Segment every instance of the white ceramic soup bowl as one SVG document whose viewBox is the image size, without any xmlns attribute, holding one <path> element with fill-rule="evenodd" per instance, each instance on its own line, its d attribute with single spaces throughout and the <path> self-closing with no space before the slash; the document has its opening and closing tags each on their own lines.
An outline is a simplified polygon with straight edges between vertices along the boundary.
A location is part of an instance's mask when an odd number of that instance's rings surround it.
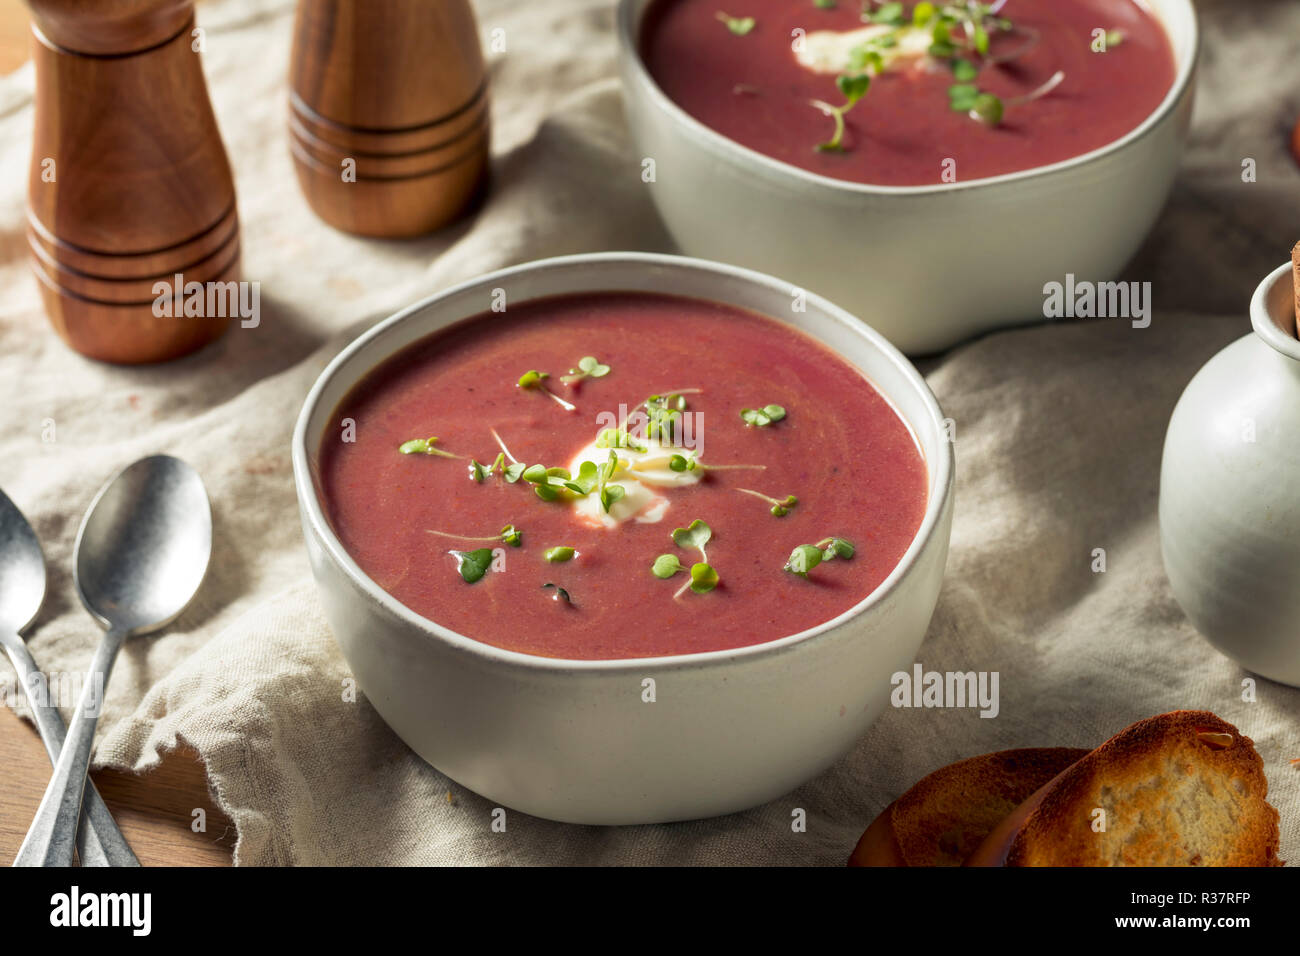
<svg viewBox="0 0 1300 956">
<path fill-rule="evenodd" d="M 909 668 L 924 636 L 940 589 L 951 530 L 954 459 L 939 406 L 917 370 L 876 332 L 819 296 L 807 295 L 805 312 L 792 312 L 791 284 L 736 267 L 671 256 L 613 252 L 545 260 L 487 275 L 429 298 L 381 322 L 345 348 L 322 373 L 305 402 L 293 438 L 294 474 L 310 561 L 328 621 L 361 689 L 377 711 L 412 749 L 453 780 L 502 806 L 556 820 L 587 824 L 628 824 L 691 819 L 737 811 L 777 798 L 815 775 L 847 752 L 887 705 L 891 674 Z M 385 592 L 359 568 L 332 531 L 320 498 L 314 461 L 325 434 L 339 435 L 338 404 L 367 373 L 405 347 L 466 317 L 488 311 L 498 288 L 511 304 L 551 295 L 616 290 L 672 293 L 716 301 L 763 313 L 807 332 L 857 366 L 911 425 L 928 465 L 928 503 L 920 529 L 898 565 L 880 586 L 849 611 L 814 628 L 771 642 L 739 649 L 668 657 L 592 661 L 542 658 L 479 643 L 416 614 Z"/>
<path fill-rule="evenodd" d="M 1148 119 L 1117 141 L 1068 160 L 1015 173 L 955 183 L 907 187 L 874 186 L 822 176 L 765 156 L 710 129 L 671 101 L 650 76 L 639 54 L 639 30 L 650 0 L 619 0 L 617 29 L 625 105 L 637 156 L 655 160 L 655 179 L 646 188 L 682 252 L 780 275 L 825 296 L 862 318 L 909 355 L 933 352 L 995 327 L 1044 320 L 1044 285 L 1072 273 L 1079 279 L 1108 282 L 1118 275 L 1152 227 L 1173 183 L 1191 118 L 1199 30 L 1191 0 L 1148 0 L 1148 6 L 1164 27 L 1173 49 L 1176 73 L 1171 89 Z"/>
</svg>

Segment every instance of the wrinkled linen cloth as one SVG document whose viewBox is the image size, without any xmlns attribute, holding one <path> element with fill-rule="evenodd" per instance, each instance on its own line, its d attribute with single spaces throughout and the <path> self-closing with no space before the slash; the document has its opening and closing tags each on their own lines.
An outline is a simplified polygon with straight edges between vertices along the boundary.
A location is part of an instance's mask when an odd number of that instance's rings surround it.
<svg viewBox="0 0 1300 956">
<path fill-rule="evenodd" d="M 196 603 L 164 633 L 127 642 L 112 678 L 99 728 L 96 763 L 145 773 L 182 741 L 202 756 L 213 795 L 237 827 L 240 864 L 842 864 L 867 822 L 922 775 L 964 756 L 1017 746 L 1094 746 L 1136 719 L 1176 708 L 1211 708 L 1252 736 L 1266 764 L 1272 802 L 1282 811 L 1283 859 L 1300 856 L 1300 728 L 1300 691 L 1259 679 L 1254 702 L 1242 700 L 1243 671 L 1197 635 L 1173 599 L 1161 565 L 1156 516 L 1160 453 L 1167 420 L 1182 389 L 1205 360 L 1248 330 L 1248 295 L 1300 235 L 1300 174 L 1284 145 L 1300 104 L 1274 82 L 1292 67 L 1300 6 L 1280 0 L 1202 2 L 1203 57 L 1192 143 L 1167 210 L 1124 278 L 1153 283 L 1154 318 L 1145 330 L 1121 320 L 1061 321 L 987 335 L 920 364 L 957 433 L 956 513 L 946 582 L 919 659 L 927 670 L 999 672 L 1000 714 L 989 720 L 968 709 L 890 709 L 839 764 L 780 800 L 730 817 L 661 826 L 588 829 L 512 814 L 505 834 L 491 831 L 492 804 L 447 779 L 406 748 L 363 699 L 345 703 L 339 690 L 349 671 L 323 620 L 305 557 L 291 477 L 289 441 L 296 415 L 315 376 L 345 343 L 386 314 L 462 279 L 533 258 L 595 250 L 673 251 L 642 184 L 621 113 L 610 0 L 479 1 L 481 33 L 504 28 L 507 52 L 490 54 L 495 175 L 488 203 L 470 220 L 429 238 L 398 242 L 351 238 L 318 222 L 297 190 L 286 140 L 286 76 L 293 14 L 289 0 L 216 0 L 199 5 L 211 95 L 237 178 L 246 278 L 261 282 L 262 321 L 185 360 L 154 368 L 112 368 L 72 354 L 49 329 L 25 258 L 24 197 L 32 124 L 31 66 L 0 80 L 0 484 L 31 519 L 47 551 L 51 593 L 30 645 L 46 671 L 74 674 L 87 668 L 98 631 L 74 597 L 71 549 L 82 512 L 104 479 L 139 456 L 166 451 L 194 464 L 213 495 L 216 553 Z M 807 832 L 791 832 L 793 807 L 807 810 Z M 23 710 L 6 666 L 4 697 Z M 1245 158 L 1256 161 L 1257 182 L 1242 182 Z M 1106 549 L 1106 572 L 1093 571 L 1093 549 Z"/>
</svg>

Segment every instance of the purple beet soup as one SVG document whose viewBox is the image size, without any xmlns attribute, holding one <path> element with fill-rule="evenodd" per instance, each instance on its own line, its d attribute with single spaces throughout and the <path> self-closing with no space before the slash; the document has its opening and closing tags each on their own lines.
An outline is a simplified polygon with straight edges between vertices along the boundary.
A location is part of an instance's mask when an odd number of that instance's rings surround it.
<svg viewBox="0 0 1300 956">
<path fill-rule="evenodd" d="M 660 294 L 601 293 L 539 299 L 473 318 L 410 346 L 371 372 L 340 404 L 318 455 L 320 489 L 329 520 L 347 551 L 377 584 L 416 613 L 477 641 L 534 655 L 575 659 L 655 657 L 744 647 L 792 635 L 834 618 L 862 601 L 892 572 L 916 535 L 927 506 L 928 469 L 910 427 L 860 371 L 805 334 L 770 318 L 718 303 Z M 785 568 L 800 545 L 827 556 L 801 575 Z M 694 566 L 709 567 L 692 588 Z"/>
<path fill-rule="evenodd" d="M 647 10 L 640 33 L 642 58 L 654 80 L 672 101 L 701 123 L 744 146 L 810 172 L 854 182 L 890 186 L 910 186 L 979 179 L 1043 166 L 1084 154 L 1125 136 L 1155 111 L 1172 86 L 1176 68 L 1168 37 L 1150 10 L 1132 0 L 1007 0 L 979 24 L 989 43 L 981 53 L 970 27 L 953 26 L 948 47 L 926 53 L 927 38 L 910 55 L 872 64 L 868 51 L 892 58 L 919 29 L 933 30 L 933 20 L 917 28 L 914 5 L 836 0 L 825 8 L 810 0 L 658 0 Z M 871 26 L 900 32 L 860 48 L 856 58 L 818 72 L 801 63 L 795 48 L 831 31 L 855 31 Z M 835 149 L 822 148 L 834 138 L 834 118 L 813 102 L 839 107 L 847 101 L 836 79 L 871 73 L 869 90 L 843 114 L 844 131 Z M 990 93 L 1002 106 L 995 126 L 971 117 L 970 96 Z"/>
</svg>

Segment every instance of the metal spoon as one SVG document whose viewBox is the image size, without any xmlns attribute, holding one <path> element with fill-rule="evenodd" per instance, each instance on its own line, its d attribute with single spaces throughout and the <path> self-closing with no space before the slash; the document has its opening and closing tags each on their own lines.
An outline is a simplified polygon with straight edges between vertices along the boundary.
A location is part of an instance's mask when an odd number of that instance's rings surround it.
<svg viewBox="0 0 1300 956">
<path fill-rule="evenodd" d="M 43 602 L 46 580 L 44 557 L 37 537 L 22 513 L 0 489 L 0 642 L 17 672 L 19 683 L 27 693 L 34 720 L 52 764 L 57 761 L 65 739 L 65 724 L 49 693 L 32 693 L 41 674 L 21 635 L 35 619 Z M 138 861 L 92 782 L 88 780 L 83 798 L 84 808 L 77 836 L 77 849 L 82 866 L 139 866 Z"/>
<path fill-rule="evenodd" d="M 211 553 L 211 510 L 202 480 L 188 464 L 168 456 L 153 456 L 130 464 L 99 491 L 79 529 L 76 547 L 75 578 L 82 603 L 106 630 L 96 651 L 66 741 L 35 818 L 15 860 L 15 865 L 70 866 L 76 827 L 99 709 L 117 653 L 127 637 L 155 631 L 174 620 L 189 604 L 204 577 Z"/>
</svg>

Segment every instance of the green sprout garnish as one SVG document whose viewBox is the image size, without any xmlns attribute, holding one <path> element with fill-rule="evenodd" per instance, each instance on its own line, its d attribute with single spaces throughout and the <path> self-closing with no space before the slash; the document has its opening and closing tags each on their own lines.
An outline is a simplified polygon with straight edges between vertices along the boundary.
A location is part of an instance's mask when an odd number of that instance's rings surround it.
<svg viewBox="0 0 1300 956">
<path fill-rule="evenodd" d="M 1014 59 L 1038 42 L 1036 31 L 1026 29 L 1027 43 L 1012 52 L 990 57 L 991 35 L 996 32 L 1009 32 L 1017 29 L 1011 21 L 997 14 L 1001 5 L 967 0 L 939 3 L 925 1 L 915 4 L 909 18 L 901 2 L 888 2 L 864 6 L 861 20 L 889 28 L 849 51 L 846 74 L 837 80 L 848 101 L 841 107 L 831 107 L 823 103 L 814 104 L 836 120 L 835 133 L 831 140 L 818 146 L 819 150 L 842 150 L 843 116 L 855 101 L 846 88 L 860 77 L 878 74 L 887 67 L 882 52 L 899 46 L 899 40 L 907 34 L 928 34 L 928 54 L 932 59 L 948 62 L 956 84 L 949 90 L 950 108 L 989 126 L 996 126 L 1001 120 L 1005 106 L 1035 98 L 1043 92 L 1003 103 L 997 96 L 974 86 L 981 67 L 985 62 L 1004 62 Z"/>
<path fill-rule="evenodd" d="M 964 112 L 988 126 L 996 126 L 1001 120 L 1005 106 L 1000 98 L 993 94 L 981 91 L 973 84 L 960 83 L 949 87 L 950 108 L 956 112 Z"/>
<path fill-rule="evenodd" d="M 645 432 L 647 438 L 656 439 L 665 444 L 671 444 L 674 440 L 677 427 L 688 404 L 685 395 L 701 393 L 701 389 L 689 388 L 649 396 L 642 404 L 648 419 Z"/>
<path fill-rule="evenodd" d="M 571 606 L 573 606 L 569 592 L 564 588 L 550 582 L 542 584 L 542 589 L 555 588 L 555 593 L 552 598 L 557 601 L 562 601 Z"/>
<path fill-rule="evenodd" d="M 835 9 L 837 5 L 836 0 L 814 0 L 814 6 L 819 9 Z"/>
<path fill-rule="evenodd" d="M 458 459 L 465 457 L 451 453 L 435 447 L 435 443 L 440 440 L 436 437 L 431 437 L 424 439 L 414 439 L 406 441 L 399 446 L 399 452 L 405 455 L 422 454 Z"/>
<path fill-rule="evenodd" d="M 676 555 L 667 553 L 658 556 L 652 565 L 651 569 L 654 576 L 660 579 L 666 579 L 670 578 L 679 571 L 684 569 Z"/>
<path fill-rule="evenodd" d="M 593 462 L 585 461 L 579 465 L 578 473 L 569 477 L 564 483 L 565 487 L 576 494 L 585 496 L 598 486 L 599 478 L 599 469 Z"/>
<path fill-rule="evenodd" d="M 520 547 L 522 543 L 522 533 L 511 524 L 507 524 L 496 535 L 482 536 L 473 536 L 457 534 L 434 530 L 428 530 L 428 533 L 444 537 L 467 541 L 500 541 L 515 547 Z"/>
<path fill-rule="evenodd" d="M 627 432 L 626 428 L 604 428 L 599 432 L 596 442 L 596 447 L 601 449 L 624 448 L 639 452 L 647 452 L 647 448 L 639 443 Z"/>
<path fill-rule="evenodd" d="M 738 36 L 744 36 L 751 32 L 757 23 L 753 17 L 744 17 L 738 18 L 732 17 L 724 12 L 720 11 L 716 14 L 716 18 L 725 24 L 731 33 Z"/>
<path fill-rule="evenodd" d="M 714 589 L 719 582 L 719 577 L 716 571 L 708 563 L 694 563 L 690 570 L 690 589 L 696 593 L 706 593 Z"/>
<path fill-rule="evenodd" d="M 469 477 L 477 483 L 482 483 L 494 474 L 504 470 L 505 454 L 500 452 L 495 460 L 489 465 L 485 466 L 475 459 L 471 459 L 468 467 Z"/>
<path fill-rule="evenodd" d="M 566 562 L 574 558 L 578 553 L 574 548 L 566 546 L 557 546 L 546 549 L 544 553 L 544 557 L 547 562 L 558 563 Z"/>
<path fill-rule="evenodd" d="M 999 125 L 1004 111 L 1004 105 L 1001 99 L 995 95 L 987 92 L 981 92 L 975 99 L 970 111 L 971 117 L 991 127 Z"/>
<path fill-rule="evenodd" d="M 954 79 L 960 83 L 968 83 L 974 80 L 977 76 L 979 71 L 975 64 L 969 60 L 962 58 L 956 58 L 951 61 L 951 68 L 953 73 Z M 952 94 L 950 89 L 950 98 Z"/>
<path fill-rule="evenodd" d="M 862 19 L 865 21 L 894 26 L 902 26 L 905 21 L 903 2 L 884 2 L 874 12 L 867 9 L 863 10 Z"/>
<path fill-rule="evenodd" d="M 777 499 L 751 489 L 738 488 L 737 491 L 757 497 L 771 504 L 770 513 L 777 517 L 782 517 L 788 514 L 789 510 L 798 504 L 798 499 L 793 495 L 789 495 L 782 499 Z"/>
<path fill-rule="evenodd" d="M 602 364 L 593 356 L 585 356 L 579 360 L 576 368 L 571 368 L 568 374 L 559 379 L 566 385 L 574 384 L 587 377 L 600 378 L 608 375 L 611 369 L 608 365 Z"/>
<path fill-rule="evenodd" d="M 845 98 L 845 102 L 838 107 L 819 100 L 814 100 L 810 103 L 834 120 L 834 131 L 830 140 L 816 145 L 816 150 L 824 152 L 834 152 L 843 151 L 843 138 L 845 131 L 844 115 L 865 96 L 870 86 L 870 76 L 865 72 L 854 75 L 842 75 L 836 78 L 836 86 Z"/>
<path fill-rule="evenodd" d="M 714 589 L 719 582 L 719 576 L 712 566 L 704 562 L 698 562 L 691 565 L 687 582 L 673 595 L 676 601 L 687 589 L 700 594 L 706 593 Z M 668 579 L 680 571 L 687 571 L 686 567 L 682 565 L 676 556 L 671 554 L 659 555 L 652 566 L 652 574 L 661 579 Z"/>
<path fill-rule="evenodd" d="M 1112 29 L 1105 34 L 1105 41 L 1107 50 L 1122 44 L 1126 38 L 1125 32 L 1120 29 Z"/>
<path fill-rule="evenodd" d="M 856 554 L 853 544 L 846 539 L 837 537 L 827 537 L 812 545 L 800 545 L 793 550 L 784 569 L 802 577 L 807 577 L 808 572 L 820 564 L 835 558 L 850 559 Z"/>
<path fill-rule="evenodd" d="M 476 582 L 484 576 L 490 567 L 493 557 L 492 548 L 483 548 L 467 552 L 454 550 L 449 552 L 457 560 L 457 568 L 464 581 L 471 584 Z"/>
<path fill-rule="evenodd" d="M 699 550 L 703 560 L 707 561 L 705 547 L 712 537 L 712 530 L 702 519 L 695 519 L 685 528 L 676 528 L 670 535 L 674 543 L 684 549 L 694 548 Z"/>
<path fill-rule="evenodd" d="M 544 381 L 549 377 L 548 373 L 532 369 L 521 375 L 517 382 L 517 386 L 522 389 L 540 391 L 548 396 L 560 405 L 567 411 L 576 411 L 576 406 L 557 395 L 545 386 Z"/>
<path fill-rule="evenodd" d="M 745 408 L 741 410 L 740 417 L 747 425 L 759 427 L 767 426 L 786 418 L 786 410 L 780 405 L 770 404 L 760 409 Z"/>
<path fill-rule="evenodd" d="M 625 490 L 622 486 L 609 483 L 619 468 L 620 460 L 615 452 L 611 450 L 607 461 L 597 469 L 597 489 L 603 510 L 608 514 L 613 504 L 625 496 Z"/>
<path fill-rule="evenodd" d="M 685 528 L 676 528 L 670 535 L 674 543 L 684 549 L 699 549 L 702 561 L 692 564 L 689 571 L 689 579 L 674 595 L 675 601 L 688 589 L 701 594 L 714 590 L 719 581 L 718 573 L 707 563 L 705 548 L 712 536 L 712 529 L 700 519 L 695 519 Z M 651 568 L 652 573 L 659 579 L 667 579 L 686 569 L 675 555 L 663 554 L 656 558 Z"/>
<path fill-rule="evenodd" d="M 690 457 L 679 454 L 673 454 L 669 460 L 669 469 L 675 472 L 683 472 L 694 471 L 700 466 L 693 454 Z"/>
</svg>

